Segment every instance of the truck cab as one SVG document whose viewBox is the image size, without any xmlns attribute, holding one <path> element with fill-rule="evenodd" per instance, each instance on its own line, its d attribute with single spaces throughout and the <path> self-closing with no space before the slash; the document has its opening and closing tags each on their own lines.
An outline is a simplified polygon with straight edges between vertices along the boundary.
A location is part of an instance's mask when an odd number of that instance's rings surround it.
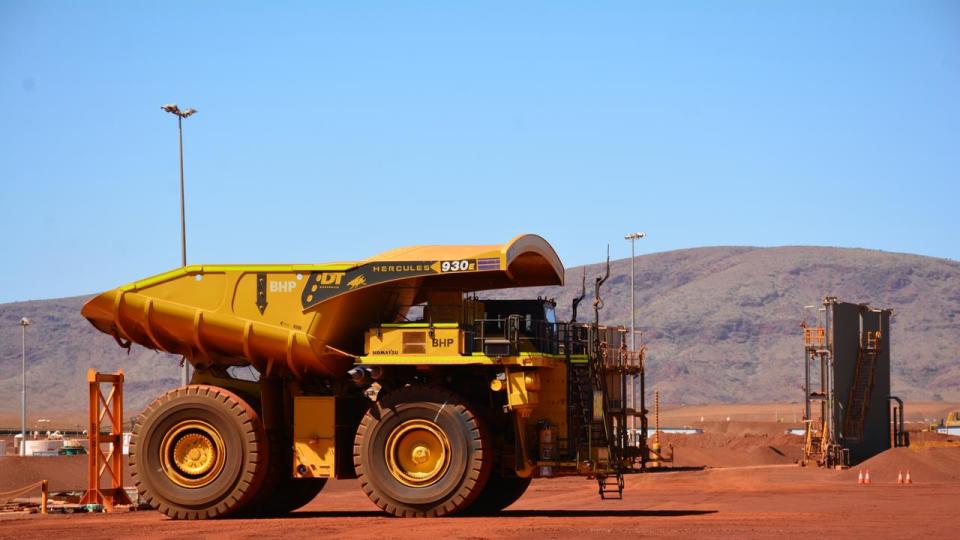
<svg viewBox="0 0 960 540">
<path fill-rule="evenodd" d="M 399 363 L 418 362 L 425 357 L 443 357 L 448 361 L 454 356 L 460 356 L 460 363 L 472 363 L 476 360 L 521 356 L 557 355 L 561 352 L 554 301 L 545 298 L 529 299 L 484 299 L 463 295 L 456 304 L 422 304 L 405 309 L 402 321 L 377 324 L 366 332 L 364 356 L 360 357 L 360 363 Z"/>
</svg>

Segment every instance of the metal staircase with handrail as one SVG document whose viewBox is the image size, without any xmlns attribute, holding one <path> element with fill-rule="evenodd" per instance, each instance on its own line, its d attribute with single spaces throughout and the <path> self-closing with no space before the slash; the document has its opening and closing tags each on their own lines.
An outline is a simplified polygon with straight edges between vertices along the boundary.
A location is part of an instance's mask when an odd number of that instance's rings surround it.
<svg viewBox="0 0 960 540">
<path fill-rule="evenodd" d="M 860 343 L 853 380 L 849 394 L 844 425 L 844 435 L 846 439 L 857 441 L 862 437 L 865 421 L 869 408 L 874 380 L 876 361 L 880 353 L 880 347 L 882 342 L 880 332 L 873 332 L 867 331 L 862 333 Z"/>
</svg>

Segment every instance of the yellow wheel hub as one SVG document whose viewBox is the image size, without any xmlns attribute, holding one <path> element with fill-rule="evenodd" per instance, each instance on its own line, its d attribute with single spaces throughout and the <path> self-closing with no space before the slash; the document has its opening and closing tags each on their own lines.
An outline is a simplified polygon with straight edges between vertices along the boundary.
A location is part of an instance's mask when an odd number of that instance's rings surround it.
<svg viewBox="0 0 960 540">
<path fill-rule="evenodd" d="M 206 436 L 199 433 L 189 433 L 180 438 L 174 448 L 174 461 L 177 467 L 189 475 L 201 475 L 213 468 L 217 452 L 211 440 Z"/>
<path fill-rule="evenodd" d="M 385 451 L 387 468 L 394 478 L 405 485 L 413 487 L 426 487 L 438 481 L 444 474 L 449 466 L 451 453 L 449 440 L 439 425 L 427 420 L 416 419 L 404 422 L 393 430 L 387 438 Z"/>
<path fill-rule="evenodd" d="M 178 423 L 165 434 L 161 443 L 161 465 L 164 472 L 171 481 L 183 487 L 194 488 L 205 486 L 214 480 L 222 471 L 225 460 L 225 448 L 222 438 L 217 430 L 208 423 L 196 419 Z"/>
</svg>

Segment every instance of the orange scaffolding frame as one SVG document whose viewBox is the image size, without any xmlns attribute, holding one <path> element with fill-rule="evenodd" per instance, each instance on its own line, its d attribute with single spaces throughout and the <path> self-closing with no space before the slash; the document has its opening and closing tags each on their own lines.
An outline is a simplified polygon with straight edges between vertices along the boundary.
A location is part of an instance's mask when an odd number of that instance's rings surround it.
<svg viewBox="0 0 960 540">
<path fill-rule="evenodd" d="M 132 504 L 122 485 L 123 479 L 123 389 L 124 375 L 122 369 L 115 373 L 99 373 L 90 368 L 87 375 L 89 386 L 89 414 L 88 489 L 81 500 L 81 504 L 101 504 L 106 511 L 111 511 L 114 506 L 124 504 L 128 505 Z M 110 383 L 110 392 L 105 397 L 101 388 L 101 383 Z M 103 476 L 109 476 L 110 488 L 102 488 Z M 109 449 L 105 454 L 103 446 L 109 444 Z M 105 427 L 109 428 L 109 432 L 104 432 Z"/>
</svg>

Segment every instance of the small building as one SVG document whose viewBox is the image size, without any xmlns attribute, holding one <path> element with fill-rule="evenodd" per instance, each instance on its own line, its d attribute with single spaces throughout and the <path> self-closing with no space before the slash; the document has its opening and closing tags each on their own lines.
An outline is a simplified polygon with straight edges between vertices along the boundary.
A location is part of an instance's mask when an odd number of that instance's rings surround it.
<svg viewBox="0 0 960 540">
<path fill-rule="evenodd" d="M 24 456 L 32 456 L 36 457 L 45 456 L 57 456 L 61 447 L 63 447 L 63 439 L 41 439 L 39 440 L 27 440 L 25 446 Z"/>
</svg>

